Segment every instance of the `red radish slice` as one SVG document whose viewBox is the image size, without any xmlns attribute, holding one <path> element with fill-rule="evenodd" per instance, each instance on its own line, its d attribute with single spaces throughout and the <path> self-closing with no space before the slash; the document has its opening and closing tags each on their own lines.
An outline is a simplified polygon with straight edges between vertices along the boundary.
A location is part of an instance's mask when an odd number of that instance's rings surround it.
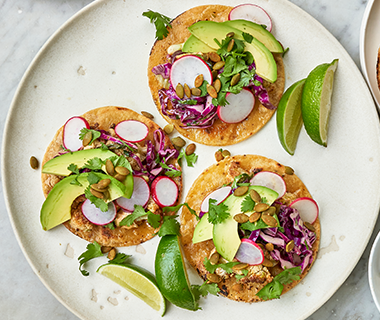
<svg viewBox="0 0 380 320">
<path fill-rule="evenodd" d="M 277 192 L 279 196 L 278 197 L 277 199 L 281 198 L 285 193 L 286 191 L 286 186 L 285 182 L 281 176 L 276 173 L 268 171 L 262 171 L 258 173 L 250 180 L 251 185 L 263 186 L 273 190 Z"/>
<path fill-rule="evenodd" d="M 244 88 L 240 93 L 236 94 L 231 93 L 227 93 L 226 99 L 228 103 L 224 106 L 218 106 L 217 111 L 219 117 L 223 122 L 228 123 L 237 123 L 242 121 L 249 116 L 253 109 L 255 104 L 255 98 L 253 94 L 250 90 Z"/>
<path fill-rule="evenodd" d="M 231 187 L 229 186 L 225 186 L 210 193 L 203 201 L 201 205 L 201 211 L 204 212 L 208 212 L 209 208 L 209 200 L 210 198 L 215 200 L 218 202 L 215 204 L 219 204 L 225 200 L 231 193 Z"/>
<path fill-rule="evenodd" d="M 264 260 L 264 254 L 261 248 L 253 240 L 242 238 L 240 246 L 235 256 L 235 257 L 239 262 L 243 263 L 247 263 L 250 265 L 257 265 L 261 264 Z"/>
<path fill-rule="evenodd" d="M 182 86 L 186 83 L 190 88 L 194 88 L 194 82 L 197 76 L 201 74 L 203 75 L 205 81 L 206 81 L 210 84 L 212 84 L 213 77 L 212 76 L 211 70 L 207 64 L 200 58 L 196 56 L 191 55 L 187 55 L 178 59 L 174 62 L 170 71 L 170 80 L 173 87 L 175 89 L 179 82 Z"/>
<path fill-rule="evenodd" d="M 150 197 L 150 191 L 148 183 L 141 177 L 135 176 L 134 175 L 133 180 L 134 180 L 133 191 L 131 198 L 119 197 L 121 198 L 116 199 L 116 203 L 123 209 L 129 212 L 133 212 L 135 208 L 133 207 L 136 205 L 140 205 L 144 207 L 147 203 Z"/>
<path fill-rule="evenodd" d="M 170 178 L 166 176 L 159 176 L 153 181 L 151 186 L 152 192 L 152 196 L 155 202 L 161 207 L 173 206 L 176 202 L 178 197 L 178 187 L 176 183 Z"/>
<path fill-rule="evenodd" d="M 113 221 L 116 217 L 117 212 L 115 206 L 113 202 L 109 202 L 108 205 L 108 211 L 104 212 L 100 209 L 95 206 L 89 199 L 86 199 L 83 203 L 81 207 L 81 210 L 83 214 L 86 218 L 88 220 L 92 223 L 96 225 L 104 225 L 108 224 Z"/>
<path fill-rule="evenodd" d="M 63 131 L 63 144 L 65 148 L 70 150 L 71 151 L 77 151 L 83 146 L 83 142 L 82 141 L 79 137 L 80 131 L 84 128 L 90 129 L 88 128 L 90 128 L 89 124 L 85 118 L 79 117 L 76 116 L 71 118 L 65 123 Z"/>
<path fill-rule="evenodd" d="M 119 122 L 115 127 L 115 132 L 118 137 L 126 141 L 131 142 L 139 142 L 143 140 L 148 136 L 149 130 L 147 126 L 143 123 L 139 121 L 135 120 L 124 120 L 126 121 Z"/>
<path fill-rule="evenodd" d="M 272 29 L 272 22 L 270 17 L 264 9 L 259 6 L 252 4 L 243 4 L 235 7 L 230 11 L 229 15 L 228 20 L 233 20 L 242 19 L 254 22 L 255 23 L 266 26 L 269 33 Z"/>
<path fill-rule="evenodd" d="M 305 222 L 307 222 L 313 224 L 316 220 L 319 214 L 319 209 L 317 203 L 312 199 L 307 197 L 303 197 L 295 200 L 289 206 L 297 210 L 299 214 L 301 219 Z"/>
</svg>

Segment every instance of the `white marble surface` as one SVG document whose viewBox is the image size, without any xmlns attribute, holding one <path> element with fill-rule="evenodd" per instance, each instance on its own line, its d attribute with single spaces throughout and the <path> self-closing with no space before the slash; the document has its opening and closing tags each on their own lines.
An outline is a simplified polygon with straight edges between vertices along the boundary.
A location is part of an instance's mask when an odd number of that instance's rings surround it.
<svg viewBox="0 0 380 320">
<path fill-rule="evenodd" d="M 0 0 L 0 129 L 0 141 L 2 141 L 4 124 L 10 105 L 18 84 L 23 74 L 35 55 L 47 39 L 70 17 L 90 2 L 90 0 Z M 20 249 L 15 236 L 12 230 L 4 202 L 3 192 L 0 188 L 0 240 L 2 251 L 0 266 L 0 319 L 55 319 L 59 320 L 68 319 L 78 319 L 74 315 L 58 302 L 55 298 L 44 286 L 32 270 Z M 373 241 L 380 228 L 379 221 L 368 246 L 355 269 L 339 290 L 331 297 L 327 303 L 311 316 L 308 320 L 331 319 L 380 319 L 380 315 L 376 308 L 370 293 L 367 277 L 367 267 L 369 251 Z M 355 62 L 359 67 L 359 34 L 362 17 L 367 3 L 365 0 L 291 0 L 322 23 L 344 46 Z"/>
</svg>

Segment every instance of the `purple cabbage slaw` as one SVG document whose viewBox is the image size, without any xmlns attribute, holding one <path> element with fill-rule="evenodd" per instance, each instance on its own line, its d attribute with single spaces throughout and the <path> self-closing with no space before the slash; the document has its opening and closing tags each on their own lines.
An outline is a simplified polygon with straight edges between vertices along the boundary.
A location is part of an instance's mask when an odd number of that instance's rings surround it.
<svg viewBox="0 0 380 320">
<path fill-rule="evenodd" d="M 161 89 L 158 91 L 159 99 L 161 106 L 162 115 L 163 114 L 171 119 L 180 120 L 183 125 L 182 127 L 186 129 L 195 128 L 210 128 L 218 117 L 217 112 L 217 107 L 212 104 L 212 100 L 210 96 L 200 98 L 196 97 L 190 98 L 197 100 L 198 105 L 191 105 L 179 102 L 180 98 L 176 94 L 175 90 L 169 80 L 169 89 Z M 273 110 L 277 108 L 274 105 L 270 103 L 268 93 L 263 84 L 263 79 L 256 74 L 255 73 L 253 82 L 251 79 L 249 86 L 247 88 L 251 89 L 262 105 L 268 109 Z M 178 55 L 184 53 L 181 51 L 176 51 L 172 56 L 168 55 L 168 61 L 172 61 L 153 67 L 152 72 L 156 75 L 160 75 L 165 79 L 169 79 L 171 67 Z M 254 63 L 248 67 L 250 71 L 255 68 L 255 63 Z M 223 72 L 223 68 L 217 72 L 222 73 Z"/>
</svg>

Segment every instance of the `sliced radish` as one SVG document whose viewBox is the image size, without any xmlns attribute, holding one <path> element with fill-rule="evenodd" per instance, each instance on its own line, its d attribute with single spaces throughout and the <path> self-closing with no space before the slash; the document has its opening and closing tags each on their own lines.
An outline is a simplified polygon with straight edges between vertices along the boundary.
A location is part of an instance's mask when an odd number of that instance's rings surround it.
<svg viewBox="0 0 380 320">
<path fill-rule="evenodd" d="M 240 93 L 236 94 L 231 93 L 227 93 L 226 98 L 228 103 L 224 106 L 218 106 L 217 111 L 219 117 L 223 122 L 228 123 L 237 123 L 243 121 L 252 111 L 254 107 L 255 103 L 255 98 L 252 92 L 248 89 L 243 89 Z"/>
<path fill-rule="evenodd" d="M 104 212 L 100 209 L 95 206 L 89 199 L 86 199 L 83 203 L 81 207 L 81 210 L 83 214 L 86 218 L 88 220 L 92 223 L 96 225 L 104 225 L 108 224 L 113 221 L 116 217 L 117 212 L 115 206 L 113 202 L 109 202 L 108 205 L 108 211 Z"/>
<path fill-rule="evenodd" d="M 161 207 L 173 206 L 176 202 L 178 197 L 178 187 L 176 183 L 170 178 L 166 176 L 159 176 L 153 181 L 151 186 L 152 192 L 152 196 L 156 203 Z"/>
<path fill-rule="evenodd" d="M 235 7 L 230 11 L 229 15 L 228 20 L 233 20 L 242 19 L 254 22 L 261 25 L 265 25 L 269 33 L 272 29 L 272 22 L 270 17 L 264 9 L 259 6 L 252 4 L 243 4 Z"/>
<path fill-rule="evenodd" d="M 278 197 L 277 199 L 281 198 L 285 193 L 286 191 L 286 186 L 285 182 L 281 176 L 276 173 L 268 171 L 262 171 L 258 173 L 254 175 L 254 176 L 250 181 L 251 185 L 263 186 L 273 190 L 277 192 L 279 196 Z"/>
<path fill-rule="evenodd" d="M 208 212 L 209 208 L 209 199 L 213 199 L 217 201 L 216 205 L 217 204 L 219 204 L 222 202 L 231 194 L 231 190 L 232 190 L 230 186 L 225 186 L 210 193 L 203 201 L 201 205 L 201 212 Z"/>
<path fill-rule="evenodd" d="M 187 55 L 178 59 L 174 62 L 170 71 L 170 80 L 174 89 L 180 83 L 182 86 L 186 83 L 190 88 L 194 88 L 194 82 L 197 76 L 201 74 L 203 75 L 205 81 L 206 81 L 210 84 L 212 84 L 213 77 L 212 76 L 211 70 L 204 60 L 203 60 L 197 56 L 191 55 Z"/>
<path fill-rule="evenodd" d="M 139 121 L 135 120 L 124 120 L 126 121 L 119 122 L 115 127 L 115 132 L 118 137 L 126 141 L 131 142 L 139 142 L 143 140 L 148 136 L 149 130 L 147 126 L 143 123 Z"/>
<path fill-rule="evenodd" d="M 63 144 L 65 148 L 70 150 L 73 151 L 77 151 L 83 146 L 83 142 L 82 141 L 79 137 L 80 131 L 84 128 L 90 129 L 88 128 L 90 128 L 89 124 L 86 119 L 76 116 L 71 118 L 65 123 L 63 131 Z"/>
<path fill-rule="evenodd" d="M 261 264 L 264 260 L 264 254 L 261 248 L 253 240 L 242 238 L 240 246 L 235 256 L 235 257 L 239 262 L 243 263 L 247 263 L 250 265 L 257 265 Z"/>
<path fill-rule="evenodd" d="M 305 222 L 307 222 L 313 224 L 316 220 L 319 214 L 319 209 L 317 203 L 312 199 L 307 197 L 303 197 L 295 200 L 289 206 L 297 210 L 299 214 L 301 219 Z"/>
<path fill-rule="evenodd" d="M 150 191 L 148 183 L 141 177 L 135 176 L 133 178 L 134 182 L 133 187 L 133 192 L 131 198 L 119 197 L 121 198 L 116 199 L 116 203 L 124 210 L 128 211 L 129 212 L 133 212 L 135 208 L 133 207 L 136 205 L 140 205 L 144 207 L 147 203 L 150 197 Z"/>
</svg>

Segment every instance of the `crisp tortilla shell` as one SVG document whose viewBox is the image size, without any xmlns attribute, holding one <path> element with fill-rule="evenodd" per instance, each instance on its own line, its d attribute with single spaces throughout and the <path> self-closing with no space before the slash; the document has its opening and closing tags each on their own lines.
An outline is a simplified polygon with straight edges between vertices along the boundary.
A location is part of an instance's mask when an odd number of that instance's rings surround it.
<svg viewBox="0 0 380 320">
<path fill-rule="evenodd" d="M 166 121 L 173 124 L 179 133 L 191 140 L 206 145 L 222 146 L 235 144 L 248 138 L 258 132 L 271 118 L 276 110 L 270 110 L 261 105 L 257 98 L 253 110 L 246 120 L 235 124 L 227 124 L 217 119 L 212 127 L 204 129 L 182 129 L 180 120 L 174 120 L 162 114 L 158 91 L 161 87 L 155 76 L 151 71 L 153 67 L 166 62 L 167 50 L 171 45 L 183 43 L 191 35 L 187 28 L 199 20 L 210 20 L 219 22 L 228 20 L 228 15 L 232 7 L 220 5 L 207 5 L 200 6 L 187 10 L 172 21 L 168 36 L 162 40 L 156 41 L 151 51 L 148 67 L 148 79 L 153 99 L 159 111 Z M 277 81 L 272 84 L 268 84 L 267 88 L 271 103 L 277 107 L 283 92 L 285 83 L 285 74 L 283 61 L 281 54 L 273 54 L 277 64 Z"/>
<path fill-rule="evenodd" d="M 298 198 L 311 196 L 306 187 L 303 183 L 295 174 L 291 175 L 285 174 L 285 167 L 277 162 L 273 160 L 260 156 L 254 155 L 241 155 L 227 158 L 213 165 L 204 171 L 196 180 L 193 184 L 189 192 L 185 201 L 193 209 L 199 214 L 201 204 L 204 198 L 213 191 L 232 181 L 228 171 L 231 163 L 235 162 L 239 164 L 241 168 L 249 172 L 268 171 L 276 172 L 283 177 L 287 187 L 287 192 L 292 193 Z M 200 243 L 193 244 L 192 239 L 197 220 L 195 216 L 191 214 L 187 208 L 183 207 L 181 218 L 181 239 L 183 250 L 188 261 L 205 281 L 207 273 L 203 263 L 205 257 L 209 258 L 211 252 L 215 247 L 212 240 L 208 240 Z M 251 290 L 243 283 L 243 290 L 237 292 L 233 287 L 236 283 L 235 276 L 219 283 L 220 293 L 233 300 L 248 302 L 252 302 L 263 301 L 255 295 L 255 290 Z M 316 240 L 313 245 L 313 262 L 315 261 L 319 247 L 320 239 L 320 225 L 319 218 L 313 225 L 316 230 Z M 311 265 L 309 265 L 303 272 L 298 280 L 284 286 L 283 294 L 291 289 L 299 283 L 306 275 L 310 271 Z"/>
<path fill-rule="evenodd" d="M 136 245 L 144 242 L 152 238 L 158 230 L 150 226 L 145 220 L 141 223 L 139 223 L 137 228 L 128 229 L 124 227 L 118 227 L 113 230 L 106 227 L 94 225 L 87 220 L 80 211 L 81 203 L 85 200 L 84 196 L 79 196 L 73 203 L 71 212 L 72 219 L 64 223 L 66 228 L 76 235 L 90 242 L 96 241 L 103 246 L 111 246 L 115 247 Z M 153 135 L 154 131 L 160 128 L 155 122 L 127 108 L 112 106 L 107 107 L 103 107 L 91 110 L 82 115 L 88 122 L 91 128 L 95 127 L 99 130 L 109 131 L 110 128 L 122 121 L 131 119 L 140 121 L 147 125 L 149 132 L 146 140 L 153 140 Z M 43 159 L 42 166 L 49 160 L 58 155 L 59 151 L 62 151 L 61 146 L 63 143 L 63 126 L 57 132 L 47 149 Z M 42 174 L 42 186 L 45 198 L 56 183 L 60 181 L 60 177 L 50 174 Z M 173 179 L 177 183 L 180 193 L 178 199 L 181 199 L 182 185 L 182 176 Z M 170 141 L 169 137 L 165 135 L 165 146 L 174 148 Z M 179 168 L 177 161 L 170 162 Z"/>
</svg>

